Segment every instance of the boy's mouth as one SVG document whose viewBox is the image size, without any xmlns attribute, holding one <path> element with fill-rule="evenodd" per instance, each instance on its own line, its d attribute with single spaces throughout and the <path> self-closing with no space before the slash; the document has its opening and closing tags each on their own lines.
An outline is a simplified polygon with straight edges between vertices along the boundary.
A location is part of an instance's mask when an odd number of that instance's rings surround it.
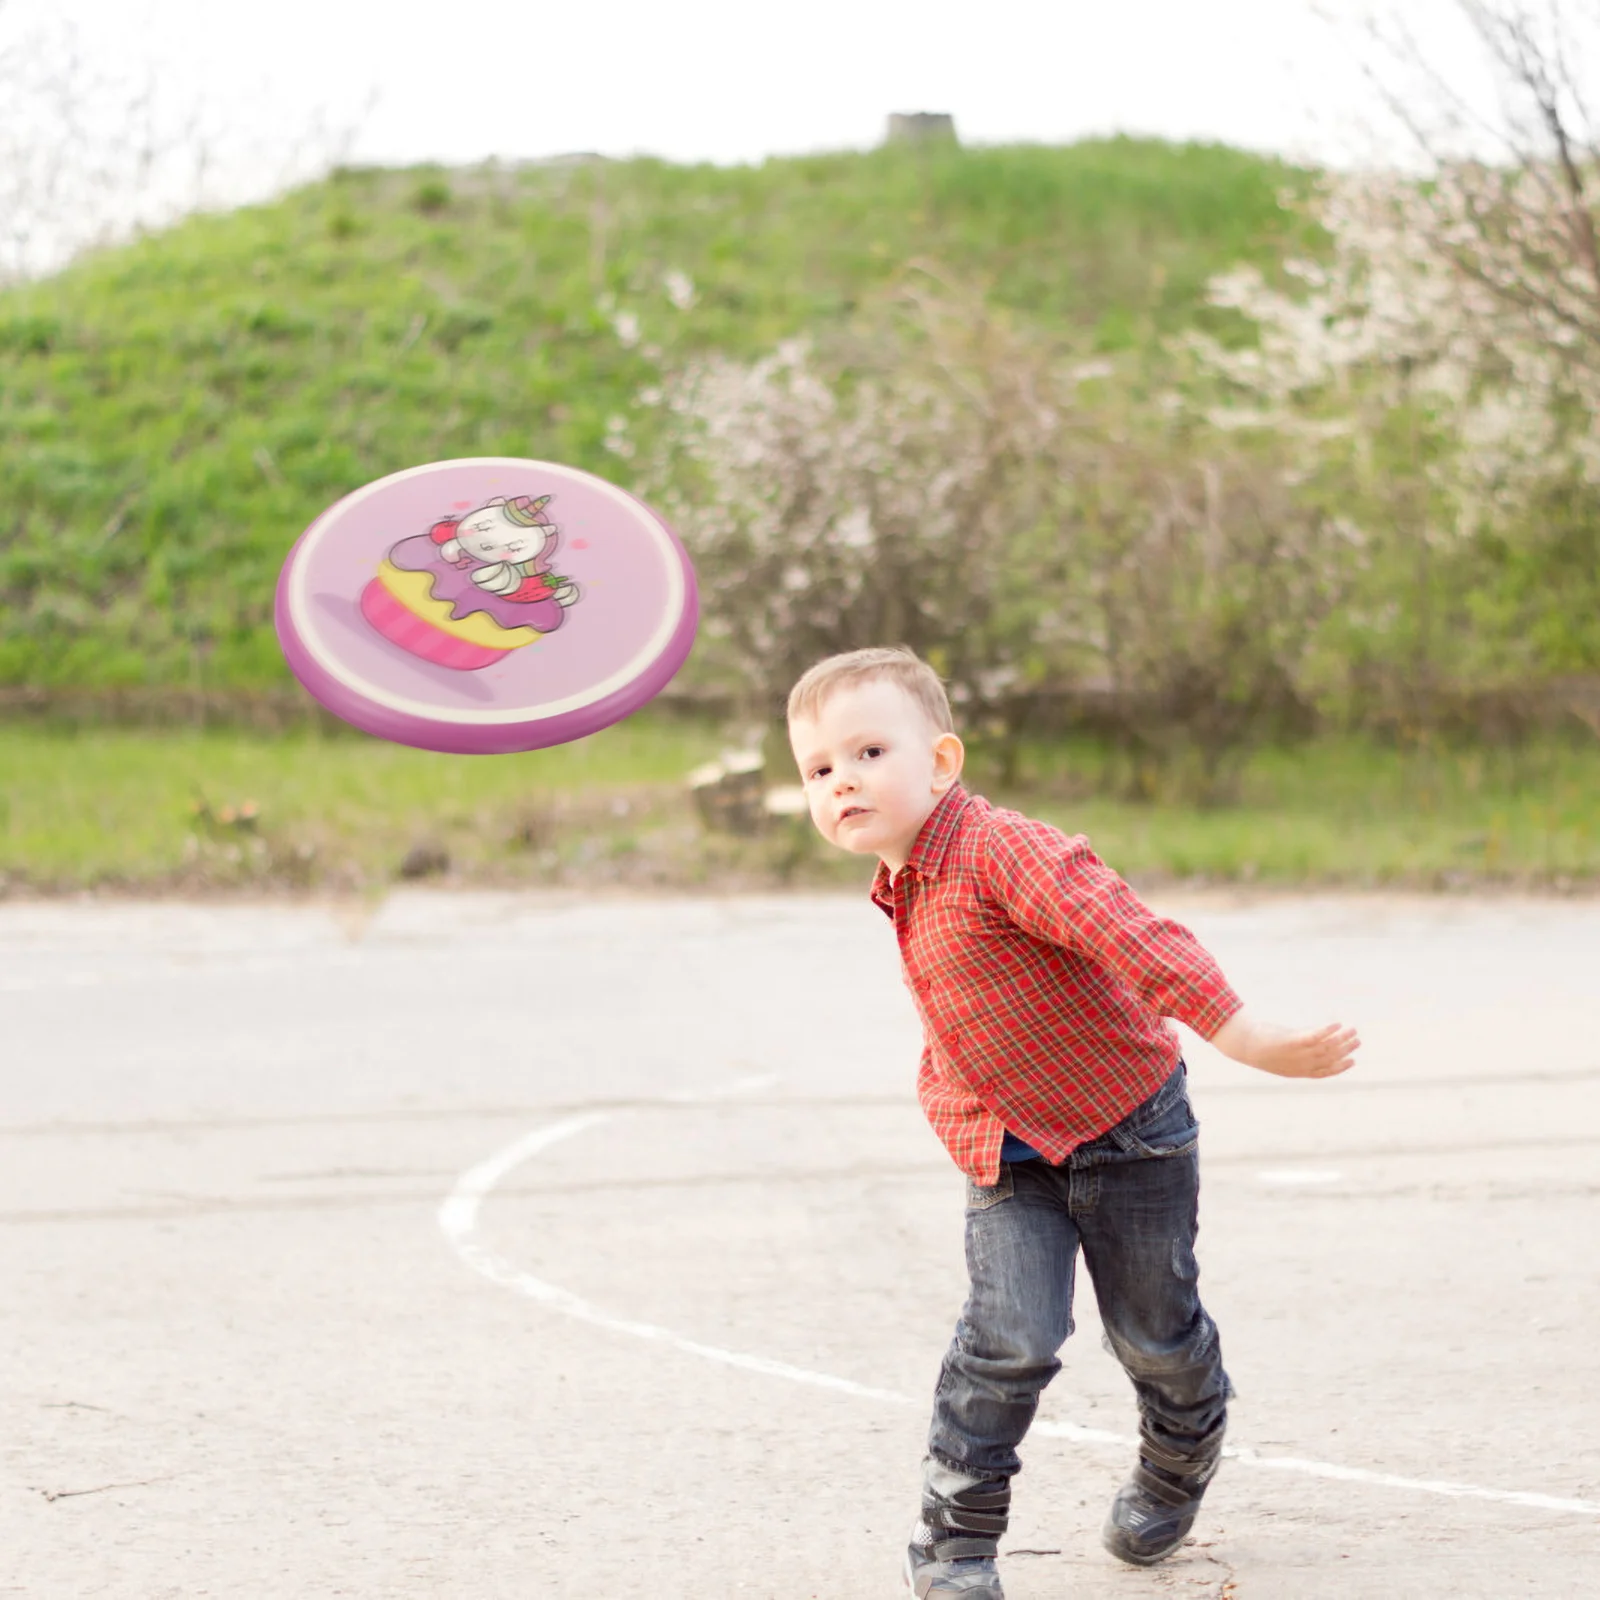
<svg viewBox="0 0 1600 1600">
<path fill-rule="evenodd" d="M 845 809 L 840 815 L 840 822 L 846 821 L 858 816 L 862 816 L 867 814 L 866 808 L 854 806 Z"/>
</svg>

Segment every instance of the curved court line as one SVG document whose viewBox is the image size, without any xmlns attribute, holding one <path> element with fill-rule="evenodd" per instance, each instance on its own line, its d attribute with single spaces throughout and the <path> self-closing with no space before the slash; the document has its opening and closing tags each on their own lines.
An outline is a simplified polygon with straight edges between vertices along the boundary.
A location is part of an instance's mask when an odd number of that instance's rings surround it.
<svg viewBox="0 0 1600 1600">
<path fill-rule="evenodd" d="M 616 1112 L 598 1112 L 570 1117 L 535 1130 L 463 1173 L 439 1208 L 438 1221 L 448 1243 L 462 1261 L 485 1278 L 573 1318 L 732 1367 L 861 1398 L 902 1406 L 924 1403 L 901 1394 L 789 1364 L 694 1341 L 659 1325 L 611 1315 L 570 1291 L 519 1269 L 475 1239 L 481 1204 L 504 1178 L 533 1156 L 555 1144 L 617 1117 Z M 1453 1498 L 1470 1498 L 1560 1513 L 1600 1516 L 1600 1503 L 1436 1480 L 1426 1480 L 1295 1457 L 1262 1455 L 1247 1446 L 1226 1446 L 1223 1454 L 1245 1466 Z M 1135 1438 L 1066 1422 L 1034 1422 L 1029 1433 L 1081 1443 L 1133 1447 Z M 707 1104 L 726 1096 L 706 1095 Z M 678 1104 L 691 1097 L 673 1096 Z"/>
</svg>

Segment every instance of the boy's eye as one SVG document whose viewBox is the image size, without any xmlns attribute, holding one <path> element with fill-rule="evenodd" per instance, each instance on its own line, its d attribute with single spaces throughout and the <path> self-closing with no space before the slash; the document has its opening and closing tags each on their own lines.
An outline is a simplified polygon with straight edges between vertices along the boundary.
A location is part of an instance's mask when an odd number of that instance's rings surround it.
<svg viewBox="0 0 1600 1600">
<path fill-rule="evenodd" d="M 827 775 L 830 769 L 824 766 L 813 769 L 809 775 L 813 779 L 819 778 Z"/>
<path fill-rule="evenodd" d="M 884 747 L 877 745 L 869 745 L 863 749 L 862 754 L 865 758 L 874 759 L 880 756 L 884 753 Z"/>
</svg>

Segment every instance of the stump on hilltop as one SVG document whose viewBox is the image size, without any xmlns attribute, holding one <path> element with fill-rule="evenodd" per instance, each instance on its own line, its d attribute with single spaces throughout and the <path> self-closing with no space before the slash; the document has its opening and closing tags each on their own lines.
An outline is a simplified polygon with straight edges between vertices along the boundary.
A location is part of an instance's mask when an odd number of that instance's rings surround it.
<svg viewBox="0 0 1600 1600">
<path fill-rule="evenodd" d="M 900 142 L 923 143 L 941 142 L 956 143 L 957 139 L 953 115 L 948 113 L 912 112 L 908 113 L 890 113 L 888 120 L 886 142 Z"/>
</svg>

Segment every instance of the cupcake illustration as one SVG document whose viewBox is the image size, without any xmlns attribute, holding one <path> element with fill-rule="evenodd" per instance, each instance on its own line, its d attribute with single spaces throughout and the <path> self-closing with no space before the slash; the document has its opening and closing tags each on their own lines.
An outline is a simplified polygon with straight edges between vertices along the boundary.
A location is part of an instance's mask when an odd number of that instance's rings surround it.
<svg viewBox="0 0 1600 1600">
<path fill-rule="evenodd" d="M 579 585 L 549 568 L 560 530 L 545 513 L 552 496 L 528 497 L 494 498 L 462 516 L 438 521 L 426 533 L 407 537 L 393 545 L 359 600 L 363 616 L 384 638 L 426 661 L 457 670 L 479 670 L 561 626 L 567 611 L 580 597 Z"/>
</svg>

